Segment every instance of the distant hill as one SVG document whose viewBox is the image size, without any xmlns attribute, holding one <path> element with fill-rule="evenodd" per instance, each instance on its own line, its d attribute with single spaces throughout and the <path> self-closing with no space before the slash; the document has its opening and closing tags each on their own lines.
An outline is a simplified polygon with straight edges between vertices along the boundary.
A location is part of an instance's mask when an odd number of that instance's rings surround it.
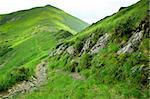
<svg viewBox="0 0 150 99">
<path fill-rule="evenodd" d="M 0 15 L 0 90 L 4 89 L 11 84 L 8 83 L 13 83 L 13 81 L 9 82 L 7 77 L 11 72 L 13 70 L 18 67 L 22 66 L 26 66 L 32 68 L 33 68 L 35 63 L 36 65 L 42 58 L 43 57 L 47 56 L 47 55 L 51 49 L 55 47 L 58 43 L 82 30 L 88 26 L 89 24 L 80 20 L 80 19 L 74 17 L 55 7 L 48 5 L 47 6 L 34 8 L 27 10 L 20 11 L 11 13 L 10 14 Z"/>
</svg>

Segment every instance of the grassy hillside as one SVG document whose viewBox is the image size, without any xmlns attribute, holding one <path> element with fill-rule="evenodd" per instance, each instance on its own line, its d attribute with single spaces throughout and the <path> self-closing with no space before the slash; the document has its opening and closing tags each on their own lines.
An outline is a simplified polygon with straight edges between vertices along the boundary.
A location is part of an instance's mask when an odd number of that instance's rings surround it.
<svg viewBox="0 0 150 99">
<path fill-rule="evenodd" d="M 21 74 L 13 74 L 17 76 L 11 77 L 12 74 L 15 73 L 16 69 L 20 67 L 24 67 L 29 68 L 30 73 L 33 73 L 33 69 L 40 60 L 47 56 L 50 50 L 55 47 L 58 43 L 71 36 L 82 30 L 86 27 L 88 26 L 88 24 L 70 15 L 59 9 L 49 5 L 48 6 L 35 8 L 27 10 L 15 12 L 10 14 L 0 15 L 0 90 L 3 90 L 7 88 L 11 85 L 14 84 Z"/>
<path fill-rule="evenodd" d="M 19 98 L 37 98 L 58 99 L 72 98 L 75 99 L 92 99 L 90 98 L 99 99 L 149 99 L 149 80 L 148 76 L 149 70 L 149 59 L 148 55 L 149 51 L 149 37 L 148 33 L 149 29 L 148 25 L 149 21 L 148 12 L 148 0 L 140 0 L 139 2 L 129 7 L 120 9 L 117 13 L 107 17 L 100 21 L 94 24 L 70 38 L 66 40 L 61 44 L 56 47 L 56 52 L 54 56 L 50 56 L 49 61 L 49 73 L 50 71 L 48 82 L 42 87 L 38 90 L 32 93 L 27 93 L 24 95 L 20 95 Z M 74 79 L 68 75 L 70 74 L 64 75 L 60 73 L 62 72 L 57 73 L 53 72 L 58 69 L 62 69 L 66 72 L 73 73 L 77 73 L 81 75 L 86 78 L 84 80 Z M 123 53 L 119 53 L 120 50 L 129 45 L 131 41 L 136 42 L 129 48 L 128 52 Z M 91 51 L 94 46 L 101 47 L 95 54 L 91 54 Z M 62 53 L 57 54 L 59 48 L 67 48 Z M 140 40 L 137 35 L 143 33 Z M 59 93 L 56 96 L 55 93 Z M 106 39 L 107 35 L 109 37 Z M 95 45 L 100 44 L 97 46 Z"/>
<path fill-rule="evenodd" d="M 85 38 L 87 36 L 91 35 L 93 32 L 93 34 L 102 30 L 102 31 L 109 32 L 114 32 L 114 30 L 119 24 L 124 23 L 128 20 L 129 20 L 129 17 L 132 21 L 132 25 L 133 24 L 132 28 L 135 29 L 135 27 L 137 27 L 143 18 L 147 15 L 148 11 L 148 5 L 146 1 L 147 0 L 140 0 L 140 2 L 134 5 L 121 9 L 121 7 L 119 12 L 114 14 L 110 16 L 108 16 L 101 20 L 97 22 L 92 24 L 92 25 L 88 27 L 90 28 L 85 29 L 79 33 L 71 39 L 68 41 L 75 42 L 79 37 L 79 39 L 81 38 Z M 139 14 L 136 13 L 141 13 Z"/>
</svg>

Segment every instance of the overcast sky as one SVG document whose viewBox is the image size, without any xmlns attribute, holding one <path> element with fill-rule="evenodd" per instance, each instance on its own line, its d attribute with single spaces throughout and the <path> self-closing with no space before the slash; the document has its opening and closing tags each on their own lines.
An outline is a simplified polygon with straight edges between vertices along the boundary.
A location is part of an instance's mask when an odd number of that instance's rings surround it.
<svg viewBox="0 0 150 99">
<path fill-rule="evenodd" d="M 105 17 L 106 16 L 110 15 L 118 11 L 120 7 L 128 6 L 133 4 L 134 3 L 135 3 L 140 0 L 0 0 L 0 14 L 4 14 L 9 13 L 16 11 L 27 9 L 34 7 L 43 6 L 49 4 L 59 8 L 70 14 L 79 18 L 89 23 L 92 23 L 97 21 Z"/>
</svg>

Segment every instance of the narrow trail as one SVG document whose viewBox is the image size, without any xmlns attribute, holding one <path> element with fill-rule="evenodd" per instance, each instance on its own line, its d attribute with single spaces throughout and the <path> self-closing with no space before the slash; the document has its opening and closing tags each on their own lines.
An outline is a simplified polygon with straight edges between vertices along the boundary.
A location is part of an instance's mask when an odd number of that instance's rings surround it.
<svg viewBox="0 0 150 99">
<path fill-rule="evenodd" d="M 37 76 L 33 77 L 33 76 L 27 81 L 23 81 L 19 83 L 18 83 L 9 89 L 8 89 L 6 93 L 0 94 L 0 99 L 11 99 L 20 94 L 22 94 L 28 92 L 33 91 L 37 89 L 48 79 L 47 75 L 48 73 L 48 69 L 47 62 L 42 62 L 36 66 L 36 70 L 35 75 Z M 55 72 L 58 73 L 62 73 L 68 75 L 74 79 L 75 80 L 84 80 L 85 78 L 78 73 L 74 72 L 75 73 L 71 73 L 58 69 L 56 69 Z"/>
<path fill-rule="evenodd" d="M 12 98 L 21 93 L 23 94 L 23 93 L 35 90 L 44 83 L 47 79 L 47 73 L 48 69 L 47 66 L 47 62 L 41 62 L 41 63 L 37 65 L 36 70 L 36 75 L 35 77 L 31 77 L 28 81 L 22 81 L 22 82 L 15 85 L 8 90 L 7 91 L 6 93 L 1 95 L 0 93 L 0 99 L 7 99 Z"/>
</svg>

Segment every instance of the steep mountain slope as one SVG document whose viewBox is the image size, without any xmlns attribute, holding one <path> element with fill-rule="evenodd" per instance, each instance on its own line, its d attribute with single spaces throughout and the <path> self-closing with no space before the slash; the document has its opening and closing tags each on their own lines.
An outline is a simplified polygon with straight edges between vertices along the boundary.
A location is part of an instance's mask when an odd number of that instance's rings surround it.
<svg viewBox="0 0 150 99">
<path fill-rule="evenodd" d="M 19 98 L 38 98 L 57 99 L 61 98 L 86 99 L 145 99 L 149 98 L 149 63 L 149 56 L 148 58 L 149 50 L 149 27 L 148 4 L 148 0 L 140 0 L 139 2 L 129 7 L 120 9 L 119 12 L 111 16 L 107 17 L 100 21 L 87 28 L 81 32 L 71 38 L 66 40 L 58 45 L 55 50 L 51 51 L 49 61 L 49 78 L 47 83 L 37 91 L 35 91 L 32 93 L 28 93 L 24 95 L 20 95 Z M 85 78 L 83 80 L 75 79 L 64 73 L 64 72 L 70 71 L 70 73 L 77 73 Z M 61 69 L 65 70 L 62 72 L 54 72 Z M 59 93 L 56 96 L 55 93 Z"/>
<path fill-rule="evenodd" d="M 32 74 L 34 72 L 33 70 L 36 65 L 42 58 L 47 56 L 49 51 L 56 46 L 56 44 L 73 35 L 82 30 L 86 27 L 88 26 L 88 24 L 70 15 L 59 9 L 49 5 L 48 6 L 35 8 L 27 10 L 16 12 L 9 14 L 4 15 L 0 15 L 0 90 L 3 90 L 8 88 L 8 87 L 16 82 L 27 78 L 21 78 L 19 77 L 23 76 L 25 72 L 21 72 L 22 76 L 19 72 L 20 68 L 24 67 L 29 69 L 26 70 Z M 19 66 L 19 71 L 18 69 Z"/>
</svg>

